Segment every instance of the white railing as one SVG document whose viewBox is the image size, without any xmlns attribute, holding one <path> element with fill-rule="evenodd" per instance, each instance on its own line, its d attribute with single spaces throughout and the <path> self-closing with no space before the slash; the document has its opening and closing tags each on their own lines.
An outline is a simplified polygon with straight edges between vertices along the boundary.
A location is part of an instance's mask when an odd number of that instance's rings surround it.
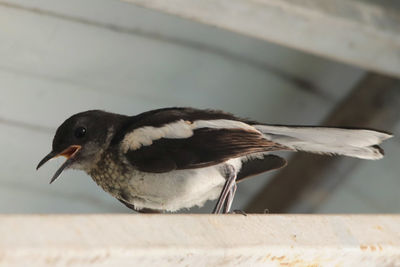
<svg viewBox="0 0 400 267">
<path fill-rule="evenodd" d="M 80 266 L 84 265 L 105 266 L 400 266 L 400 215 L 218 215 L 133 215 L 0 215 L 0 266 Z"/>
</svg>

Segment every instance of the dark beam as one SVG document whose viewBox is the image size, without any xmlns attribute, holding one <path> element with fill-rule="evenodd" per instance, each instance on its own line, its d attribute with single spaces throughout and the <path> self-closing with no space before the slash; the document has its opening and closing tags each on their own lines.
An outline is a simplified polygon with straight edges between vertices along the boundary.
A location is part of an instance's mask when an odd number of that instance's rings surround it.
<svg viewBox="0 0 400 267">
<path fill-rule="evenodd" d="M 333 190 L 347 177 L 361 160 L 337 156 L 333 157 L 309 154 L 300 152 L 290 159 L 288 166 L 275 175 L 265 187 L 249 204 L 245 210 L 250 213 L 257 213 L 262 212 L 266 209 L 273 213 L 287 213 L 291 207 L 298 205 L 296 211 L 305 212 L 311 212 L 330 195 Z M 329 126 L 367 128 L 391 131 L 400 119 L 400 80 L 377 74 L 368 73 L 342 102 L 337 105 L 333 111 L 322 125 Z"/>
</svg>

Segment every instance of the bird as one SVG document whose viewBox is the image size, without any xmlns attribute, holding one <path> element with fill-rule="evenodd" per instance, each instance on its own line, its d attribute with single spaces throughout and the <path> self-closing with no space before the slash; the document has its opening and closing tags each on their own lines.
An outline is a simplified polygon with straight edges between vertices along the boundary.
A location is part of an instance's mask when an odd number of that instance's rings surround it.
<svg viewBox="0 0 400 267">
<path fill-rule="evenodd" d="M 51 178 L 50 183 L 54 182 L 65 169 L 84 170 L 103 189 L 129 208 L 139 212 L 175 212 L 197 206 L 201 207 L 208 200 L 217 200 L 213 214 L 222 214 L 231 213 L 231 208 L 238 182 L 255 175 L 284 167 L 288 161 L 273 153 L 279 151 L 302 151 L 320 154 L 348 156 L 363 159 L 377 160 L 383 158 L 383 149 L 377 146 L 383 141 L 392 137 L 389 133 L 374 130 L 308 126 L 294 126 L 267 124 L 237 117 L 232 114 L 218 110 L 183 107 L 168 107 L 149 111 L 132 116 L 123 115 L 99 110 L 90 110 L 78 113 L 65 120 L 57 129 L 52 144 L 52 150 L 38 163 L 37 169 L 54 157 L 65 156 L 66 160 Z"/>
</svg>

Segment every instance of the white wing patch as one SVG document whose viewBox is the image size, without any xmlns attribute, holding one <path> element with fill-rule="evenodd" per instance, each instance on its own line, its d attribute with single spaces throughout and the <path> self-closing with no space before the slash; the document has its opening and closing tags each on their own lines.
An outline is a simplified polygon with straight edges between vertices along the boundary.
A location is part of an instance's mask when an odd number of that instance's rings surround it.
<svg viewBox="0 0 400 267">
<path fill-rule="evenodd" d="M 202 120 L 194 121 L 192 125 L 193 129 L 205 128 L 224 129 L 241 129 L 250 131 L 254 131 L 260 133 L 255 127 L 239 121 L 221 119 L 219 120 Z"/>
<path fill-rule="evenodd" d="M 192 136 L 194 130 L 202 128 L 225 129 L 240 129 L 257 132 L 261 134 L 257 129 L 250 125 L 239 121 L 221 119 L 219 120 L 200 120 L 192 122 L 183 120 L 180 120 L 172 123 L 166 124 L 160 127 L 146 126 L 136 129 L 125 136 L 122 142 L 122 150 L 125 154 L 129 150 L 136 150 L 143 146 L 149 146 L 155 141 L 164 138 L 177 139 L 188 138 Z"/>
</svg>

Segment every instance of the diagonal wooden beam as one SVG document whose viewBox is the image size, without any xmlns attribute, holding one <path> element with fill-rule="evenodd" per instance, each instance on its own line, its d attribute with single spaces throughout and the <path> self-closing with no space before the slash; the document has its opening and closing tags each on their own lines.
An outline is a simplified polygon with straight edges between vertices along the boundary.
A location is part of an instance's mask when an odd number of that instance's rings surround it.
<svg viewBox="0 0 400 267">
<path fill-rule="evenodd" d="M 332 157 L 300 153 L 292 157 L 287 167 L 281 170 L 247 206 L 246 212 L 253 213 L 263 212 L 266 208 L 273 213 L 287 212 L 293 206 L 301 202 L 301 212 L 312 212 L 330 193 L 338 184 L 342 182 L 361 160 L 342 157 Z M 322 125 L 331 126 L 370 128 L 390 131 L 399 122 L 400 106 L 400 80 L 381 75 L 369 73 L 360 81 L 356 87 L 335 109 Z"/>
<path fill-rule="evenodd" d="M 348 0 L 252 0 L 168 0 L 124 0 L 140 6 L 153 9 L 246 35 L 304 51 L 355 65 L 370 70 L 395 76 L 400 77 L 400 11 L 385 4 L 368 4 L 362 1 Z"/>
</svg>

